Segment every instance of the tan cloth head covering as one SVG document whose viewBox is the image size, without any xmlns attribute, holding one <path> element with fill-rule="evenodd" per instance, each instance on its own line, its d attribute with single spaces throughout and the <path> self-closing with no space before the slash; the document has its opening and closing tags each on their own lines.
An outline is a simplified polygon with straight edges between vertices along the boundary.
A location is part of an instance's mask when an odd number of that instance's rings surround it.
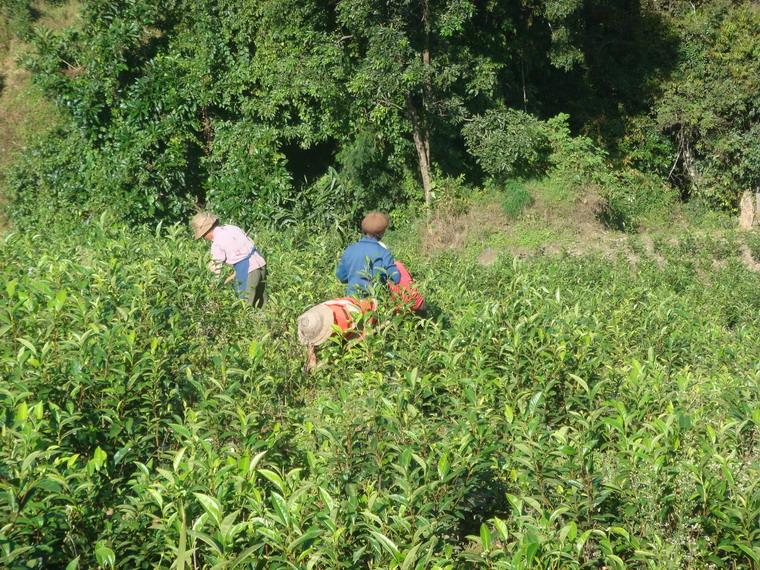
<svg viewBox="0 0 760 570">
<path fill-rule="evenodd" d="M 199 239 L 209 231 L 218 220 L 218 217 L 208 212 L 199 212 L 193 216 L 190 222 L 191 227 L 194 233 L 194 238 Z"/>
<path fill-rule="evenodd" d="M 367 214 L 362 221 L 361 228 L 363 233 L 369 235 L 382 235 L 388 227 L 390 221 L 388 215 L 384 213 L 376 211 L 374 211 Z"/>
<path fill-rule="evenodd" d="M 333 313 L 331 309 L 324 304 L 319 304 L 309 309 L 300 316 L 297 321 L 298 325 L 298 337 L 301 344 L 315 346 L 322 344 L 329 338 L 332 333 L 333 320 Z"/>
</svg>

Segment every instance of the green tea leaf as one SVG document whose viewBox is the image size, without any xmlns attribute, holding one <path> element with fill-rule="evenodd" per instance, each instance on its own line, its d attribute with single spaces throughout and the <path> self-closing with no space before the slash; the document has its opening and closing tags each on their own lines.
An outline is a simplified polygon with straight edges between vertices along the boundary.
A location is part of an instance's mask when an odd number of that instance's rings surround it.
<svg viewBox="0 0 760 570">
<path fill-rule="evenodd" d="M 105 567 L 109 567 L 113 568 L 115 565 L 116 558 L 113 550 L 103 542 L 99 542 L 95 548 L 95 553 L 96 559 L 99 565 Z"/>
<path fill-rule="evenodd" d="M 443 480 L 449 472 L 450 466 L 447 454 L 443 453 L 441 456 L 437 464 L 437 470 L 439 479 Z"/>
<path fill-rule="evenodd" d="M 480 540 L 484 550 L 489 551 L 491 547 L 491 535 L 490 530 L 484 522 L 480 527 Z"/>
<path fill-rule="evenodd" d="M 216 527 L 219 528 L 222 518 L 222 508 L 218 500 L 206 494 L 195 492 L 194 495 L 202 505 L 206 513 L 208 513 L 214 522 Z"/>
</svg>

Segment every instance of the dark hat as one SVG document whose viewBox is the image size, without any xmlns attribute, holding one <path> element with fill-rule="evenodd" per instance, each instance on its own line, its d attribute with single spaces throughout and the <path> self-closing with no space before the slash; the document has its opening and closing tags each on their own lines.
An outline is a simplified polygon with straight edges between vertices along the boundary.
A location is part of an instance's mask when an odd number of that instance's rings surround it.
<svg viewBox="0 0 760 570">
<path fill-rule="evenodd" d="M 362 232 L 369 235 L 380 235 L 384 233 L 388 227 L 390 221 L 388 215 L 384 213 L 376 211 L 374 211 L 367 214 L 362 221 L 361 226 Z"/>
</svg>

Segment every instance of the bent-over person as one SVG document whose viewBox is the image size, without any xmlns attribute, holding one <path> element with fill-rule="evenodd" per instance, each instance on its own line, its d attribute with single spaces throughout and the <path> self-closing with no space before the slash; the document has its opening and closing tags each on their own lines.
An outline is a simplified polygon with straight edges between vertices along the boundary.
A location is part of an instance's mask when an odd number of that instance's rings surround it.
<svg viewBox="0 0 760 570">
<path fill-rule="evenodd" d="M 209 266 L 212 271 L 219 274 L 223 265 L 231 265 L 235 272 L 225 282 L 229 282 L 234 278 L 239 295 L 255 307 L 259 308 L 263 307 L 267 299 L 266 289 L 267 269 L 265 260 L 252 241 L 241 228 L 234 225 L 220 225 L 217 216 L 207 212 L 201 212 L 192 217 L 190 224 L 196 240 L 202 238 L 211 242 L 211 254 L 212 260 Z"/>
<path fill-rule="evenodd" d="M 307 347 L 307 360 L 304 370 L 309 372 L 317 367 L 316 347 L 324 343 L 334 334 L 339 334 L 344 338 L 364 337 L 365 331 L 359 331 L 357 327 L 358 315 L 365 315 L 377 309 L 377 302 L 373 299 L 341 298 L 323 302 L 312 307 L 298 317 L 298 340 Z"/>
</svg>

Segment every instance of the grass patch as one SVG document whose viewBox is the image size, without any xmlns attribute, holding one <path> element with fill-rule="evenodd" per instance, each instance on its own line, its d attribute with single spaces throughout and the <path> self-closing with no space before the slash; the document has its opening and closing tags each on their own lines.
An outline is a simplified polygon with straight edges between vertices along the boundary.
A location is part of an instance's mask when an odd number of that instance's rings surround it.
<svg viewBox="0 0 760 570">
<path fill-rule="evenodd" d="M 78 0 L 53 2 L 35 1 L 33 5 L 39 17 L 35 22 L 35 27 L 43 27 L 54 31 L 69 27 L 76 25 L 78 19 L 80 14 L 81 2 Z"/>
<path fill-rule="evenodd" d="M 694 200 L 680 205 L 676 215 L 681 218 L 680 224 L 690 226 L 696 226 L 706 230 L 720 230 L 733 229 L 738 225 L 734 216 L 726 212 L 713 209 L 697 200 Z M 663 228 L 672 231 L 672 225 L 668 228 Z"/>
<path fill-rule="evenodd" d="M 524 224 L 518 224 L 510 234 L 510 241 L 515 247 L 532 249 L 542 247 L 547 245 L 558 246 L 568 243 L 571 237 L 564 229 L 555 227 L 538 227 L 534 225 Z"/>
<path fill-rule="evenodd" d="M 760 263 L 760 232 L 754 231 L 755 232 L 748 233 L 745 240 L 750 252 L 752 258 L 755 262 Z"/>
<path fill-rule="evenodd" d="M 571 204 L 578 195 L 569 184 L 560 177 L 546 177 L 541 179 L 530 181 L 526 183 L 527 190 L 532 196 L 540 197 L 542 202 L 552 205 Z"/>
<path fill-rule="evenodd" d="M 479 250 L 484 245 L 498 249 L 506 249 L 514 253 L 525 253 L 543 250 L 547 248 L 559 249 L 571 243 L 573 237 L 571 232 L 566 228 L 555 226 L 537 225 L 533 220 L 519 220 L 505 232 L 494 231 L 487 234 L 482 241 L 476 244 Z"/>
<path fill-rule="evenodd" d="M 525 184 L 521 181 L 514 180 L 506 182 L 500 193 L 501 198 L 500 201 L 503 212 L 513 219 L 519 218 L 524 209 L 533 204 L 533 199 Z"/>
</svg>

